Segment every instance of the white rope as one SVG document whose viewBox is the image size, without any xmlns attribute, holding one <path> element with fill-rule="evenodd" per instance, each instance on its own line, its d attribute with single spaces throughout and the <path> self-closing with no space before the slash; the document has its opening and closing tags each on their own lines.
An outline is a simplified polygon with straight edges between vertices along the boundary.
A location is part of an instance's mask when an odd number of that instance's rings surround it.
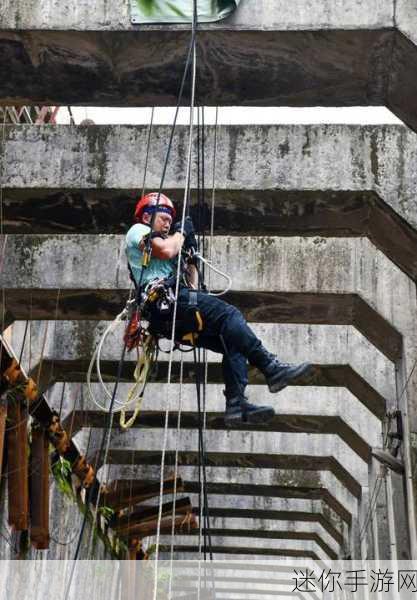
<svg viewBox="0 0 417 600">
<path fill-rule="evenodd" d="M 166 408 L 163 445 L 162 451 L 161 462 L 160 492 L 159 499 L 159 509 L 157 527 L 155 561 L 154 594 L 152 600 L 157 600 L 158 570 L 158 561 L 160 537 L 160 530 L 162 514 L 163 487 L 166 449 L 168 438 L 169 400 L 169 395 L 171 380 L 176 321 L 180 274 L 181 261 L 177 260 L 177 267 L 173 320 L 171 338 L 171 347 L 168 368 L 168 379 L 166 389 Z M 190 182 L 193 139 L 194 112 L 196 77 L 196 48 L 194 42 L 193 49 L 192 76 L 190 112 L 188 153 L 182 217 L 181 222 L 181 232 L 183 232 L 185 220 Z"/>
<path fill-rule="evenodd" d="M 102 377 L 100 364 L 101 360 L 101 354 L 104 343 L 109 335 L 114 332 L 114 331 L 122 320 L 127 317 L 127 310 L 126 308 L 120 313 L 119 313 L 106 329 L 100 339 L 92 356 L 86 377 L 87 383 L 87 389 L 89 397 L 94 404 L 102 411 L 108 412 L 108 406 L 100 402 L 96 397 L 93 391 L 91 379 L 94 368 L 96 365 L 97 376 L 103 395 L 111 401 L 112 397 L 112 394 L 104 382 Z M 126 402 L 118 401 L 115 397 L 114 402 L 120 408 L 113 408 L 113 412 L 119 412 L 125 406 Z"/>
<path fill-rule="evenodd" d="M 221 296 L 227 293 L 231 288 L 233 283 L 231 277 L 225 273 L 213 266 L 211 262 L 206 259 L 199 253 L 195 253 L 195 256 L 201 261 L 208 266 L 209 269 L 213 271 L 227 280 L 227 287 L 223 291 L 215 293 L 213 292 L 207 292 L 212 296 L 217 296 L 215 297 Z"/>
<path fill-rule="evenodd" d="M 175 534 L 176 503 L 177 493 L 178 458 L 181 426 L 182 407 L 183 389 L 183 354 L 181 354 L 180 367 L 180 382 L 179 391 L 178 412 L 176 436 L 175 456 L 174 475 L 173 507 L 173 513 L 171 533 L 170 563 L 170 574 L 169 585 L 168 600 L 171 600 L 172 589 L 173 569 L 174 538 Z"/>
<path fill-rule="evenodd" d="M 218 113 L 218 107 L 216 107 L 214 131 L 213 156 L 212 183 L 211 206 L 210 236 L 209 241 L 209 258 L 206 264 L 211 268 L 211 263 L 213 250 L 214 228 L 215 197 L 216 191 L 216 174 L 217 152 Z M 201 479 L 201 496 L 203 499 L 203 504 L 200 500 L 199 515 L 199 547 L 198 552 L 199 556 L 198 577 L 198 587 L 197 600 L 200 600 L 201 584 L 202 534 L 203 512 L 203 508 L 205 492 L 205 485 L 204 478 Z M 204 381 L 205 388 L 208 382 L 208 373 L 207 350 L 204 350 L 203 357 L 205 366 Z M 203 415 L 203 424 L 202 431 L 204 436 L 206 431 L 207 423 L 207 413 L 205 400 L 204 396 Z M 211 276 L 211 270 L 209 267 L 208 280 L 208 287 L 210 290 Z M 206 569 L 205 576 L 206 578 Z"/>
<path fill-rule="evenodd" d="M 114 398 L 113 405 L 113 413 L 121 412 L 121 428 L 126 429 L 132 425 L 140 409 L 147 377 L 154 352 L 152 350 L 151 337 L 144 344 L 142 354 L 138 356 L 138 359 L 134 374 L 135 382 L 129 390 L 126 398 L 122 400 Z M 108 406 L 101 398 L 106 398 L 111 401 L 113 394 L 105 383 L 102 376 L 101 369 L 101 356 L 104 344 L 108 337 L 128 315 L 128 307 L 121 311 L 106 329 L 102 336 L 92 356 L 86 376 L 88 396 L 95 405 L 104 412 L 108 412 Z M 101 391 L 99 400 L 94 393 L 91 380 L 94 367 L 96 367 L 97 376 Z M 124 414 L 129 406 L 133 406 L 134 417 L 126 423 L 124 421 Z"/>
<path fill-rule="evenodd" d="M 142 190 L 142 198 L 145 194 L 147 173 L 149 157 L 149 152 L 151 139 L 153 127 L 154 115 L 154 107 L 152 107 L 151 112 L 151 116 L 148 130 L 147 143 L 147 148 L 145 161 L 143 181 Z"/>
<path fill-rule="evenodd" d="M 368 509 L 364 519 L 364 522 L 360 530 L 359 535 L 359 542 L 361 542 L 365 536 L 367 531 L 368 526 L 375 509 L 381 487 L 382 486 L 383 478 L 378 475 L 377 474 L 372 491 Z M 378 489 L 376 488 L 379 483 Z"/>
</svg>

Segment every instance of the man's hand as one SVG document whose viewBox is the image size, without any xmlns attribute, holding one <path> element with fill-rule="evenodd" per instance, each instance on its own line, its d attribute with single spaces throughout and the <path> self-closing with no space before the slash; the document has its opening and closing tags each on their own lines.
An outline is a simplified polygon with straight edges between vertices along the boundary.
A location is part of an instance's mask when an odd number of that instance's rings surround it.
<svg viewBox="0 0 417 600">
<path fill-rule="evenodd" d="M 174 224 L 172 229 L 173 233 L 181 233 L 181 231 L 186 239 L 189 235 L 194 235 L 195 231 L 192 219 L 189 216 L 185 218 L 183 232 L 180 230 L 182 229 L 181 225 L 182 225 L 181 221 L 179 221 Z"/>
<path fill-rule="evenodd" d="M 194 234 L 195 233 L 191 233 L 186 236 L 184 241 L 183 248 L 186 251 L 193 249 L 194 252 L 197 252 L 198 246 L 196 238 Z"/>
</svg>

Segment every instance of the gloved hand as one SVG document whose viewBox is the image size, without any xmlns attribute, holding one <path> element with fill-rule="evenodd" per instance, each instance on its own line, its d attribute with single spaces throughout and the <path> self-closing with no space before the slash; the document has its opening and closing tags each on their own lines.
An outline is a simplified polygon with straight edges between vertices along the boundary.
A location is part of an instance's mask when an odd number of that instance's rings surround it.
<svg viewBox="0 0 417 600">
<path fill-rule="evenodd" d="M 191 233 L 186 236 L 184 241 L 183 248 L 186 251 L 193 249 L 195 253 L 196 252 L 197 252 L 198 247 L 196 238 L 194 233 Z"/>
<path fill-rule="evenodd" d="M 184 225 L 183 234 L 186 239 L 190 234 L 194 235 L 195 231 L 192 219 L 189 216 L 185 218 Z M 174 233 L 181 232 L 181 221 L 179 221 L 174 224 L 172 229 Z"/>
</svg>

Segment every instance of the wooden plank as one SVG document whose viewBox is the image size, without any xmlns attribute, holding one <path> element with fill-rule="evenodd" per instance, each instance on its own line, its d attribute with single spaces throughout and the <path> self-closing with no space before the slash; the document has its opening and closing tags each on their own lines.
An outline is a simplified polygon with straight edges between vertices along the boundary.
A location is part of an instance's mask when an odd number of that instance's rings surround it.
<svg viewBox="0 0 417 600">
<path fill-rule="evenodd" d="M 1 480 L 2 473 L 4 453 L 5 437 L 6 431 L 7 405 L 0 405 L 0 478 Z"/>
<path fill-rule="evenodd" d="M 138 510 L 131 514 L 116 518 L 113 524 L 111 522 L 111 527 L 118 533 L 122 534 L 127 532 L 132 528 L 136 526 L 153 520 L 158 517 L 159 511 L 159 505 L 154 506 L 148 506 L 140 507 Z M 192 505 L 190 500 L 187 496 L 186 498 L 177 499 L 175 506 L 175 514 L 182 515 L 189 514 L 192 510 Z M 174 502 L 169 502 L 162 505 L 162 517 L 171 516 L 174 512 Z"/>
<path fill-rule="evenodd" d="M 45 430 L 38 428 L 33 428 L 32 432 L 30 482 L 30 537 L 32 544 L 36 549 L 43 550 L 49 548 L 49 442 Z"/>
<path fill-rule="evenodd" d="M 26 407 L 19 401 L 14 399 L 9 401 L 8 408 L 9 425 L 6 431 L 7 445 L 7 459 L 8 467 L 7 471 L 8 483 L 8 521 L 10 526 L 17 531 L 24 531 L 29 529 L 29 501 L 28 478 L 28 452 L 27 419 L 28 415 Z"/>
<path fill-rule="evenodd" d="M 154 519 L 154 520 L 132 527 L 126 535 L 138 537 L 140 540 L 150 536 L 156 535 L 158 527 L 158 519 Z M 198 527 L 198 522 L 194 514 L 189 513 L 185 516 L 181 515 L 176 516 L 175 521 L 174 533 L 180 535 L 185 533 Z M 172 531 L 172 516 L 161 520 L 160 529 L 160 535 L 169 535 Z"/>
<path fill-rule="evenodd" d="M 45 397 L 39 390 L 35 382 L 27 376 L 20 366 L 16 357 L 4 339 L 0 337 L 0 392 L 3 393 L 9 389 L 13 389 L 19 386 L 18 397 L 25 400 L 28 404 L 30 414 L 47 432 L 49 441 L 56 449 L 60 455 L 70 462 L 73 471 L 85 488 L 90 488 L 90 501 L 94 502 L 100 486 L 93 468 L 79 452 L 77 448 L 63 427 L 57 414 L 51 410 Z"/>
</svg>

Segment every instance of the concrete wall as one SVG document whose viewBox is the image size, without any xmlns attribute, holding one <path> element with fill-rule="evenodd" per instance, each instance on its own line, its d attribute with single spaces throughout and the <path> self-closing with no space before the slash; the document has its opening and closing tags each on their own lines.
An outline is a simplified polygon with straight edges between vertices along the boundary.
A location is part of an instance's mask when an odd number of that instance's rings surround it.
<svg viewBox="0 0 417 600">
<path fill-rule="evenodd" d="M 262 219 L 262 207 L 271 220 L 278 213 L 289 229 L 308 209 L 302 204 L 313 200 L 311 192 L 322 191 L 321 204 L 325 204 L 326 192 L 333 192 L 333 214 L 343 203 L 342 191 L 373 191 L 390 207 L 413 227 L 417 225 L 417 205 L 414 191 L 417 184 L 417 176 L 414 166 L 417 159 L 417 135 L 401 126 L 303 125 L 282 126 L 245 126 L 219 127 L 215 181 L 217 190 L 215 227 L 221 226 L 226 202 L 236 205 L 236 212 L 247 212 L 249 199 L 252 212 L 246 216 L 246 233 L 250 231 L 248 221 L 251 215 Z M 99 190 L 95 206 L 92 197 L 89 214 L 83 220 L 96 222 L 99 230 L 109 233 L 112 221 L 120 226 L 120 208 L 125 219 L 124 229 L 131 223 L 131 210 L 127 211 L 122 191 L 133 191 L 142 187 L 142 171 L 145 163 L 148 131 L 146 127 L 116 126 L 82 127 L 48 126 L 33 128 L 21 126 L 7 128 L 4 149 L 0 150 L 4 155 L 4 188 L 19 190 L 20 198 L 16 197 L 21 215 L 35 190 L 38 203 L 57 190 L 77 191 Z M 164 186 L 169 190 L 182 190 L 185 180 L 184 150 L 188 137 L 188 128 L 178 127 L 174 139 Z M 148 189 L 157 188 L 160 182 L 161 170 L 170 129 L 162 126 L 153 127 L 146 183 Z M 208 126 L 206 144 L 206 185 L 211 182 L 214 130 Z M 67 228 L 82 208 L 76 204 L 67 209 Z M 274 230 L 265 218 L 262 222 L 264 235 L 278 230 L 283 224 L 274 220 Z M 13 206 L 11 200 L 5 207 L 5 222 Z M 362 229 L 367 236 L 366 213 L 362 218 Z M 108 198 L 114 202 L 114 210 L 109 214 Z M 364 197 L 356 197 L 356 203 L 367 203 Z M 33 225 L 38 227 L 41 215 L 37 215 Z M 303 191 L 297 198 L 288 192 Z M 230 196 L 233 190 L 239 191 L 238 196 Z M 134 205 L 134 197 L 129 199 L 130 207 Z M 233 218 L 238 222 L 239 214 Z"/>
<path fill-rule="evenodd" d="M 352 0 L 348 2 L 325 0 L 318 5 L 311 1 L 294 0 L 291 7 L 283 0 L 245 0 L 231 17 L 224 21 L 214 24 L 203 24 L 203 29 L 252 29 L 256 28 L 285 30 L 310 29 L 373 29 L 393 26 L 394 12 L 394 0 L 371 0 L 366 5 L 357 3 Z M 85 30 L 123 30 L 136 29 L 130 23 L 129 0 L 123 0 L 109 5 L 103 0 L 96 0 L 92 3 L 82 0 L 75 5 L 68 2 L 63 5 L 53 0 L 20 0 L 16 2 L 5 0 L 4 11 L 0 18 L 0 28 L 4 29 Z"/>
</svg>

